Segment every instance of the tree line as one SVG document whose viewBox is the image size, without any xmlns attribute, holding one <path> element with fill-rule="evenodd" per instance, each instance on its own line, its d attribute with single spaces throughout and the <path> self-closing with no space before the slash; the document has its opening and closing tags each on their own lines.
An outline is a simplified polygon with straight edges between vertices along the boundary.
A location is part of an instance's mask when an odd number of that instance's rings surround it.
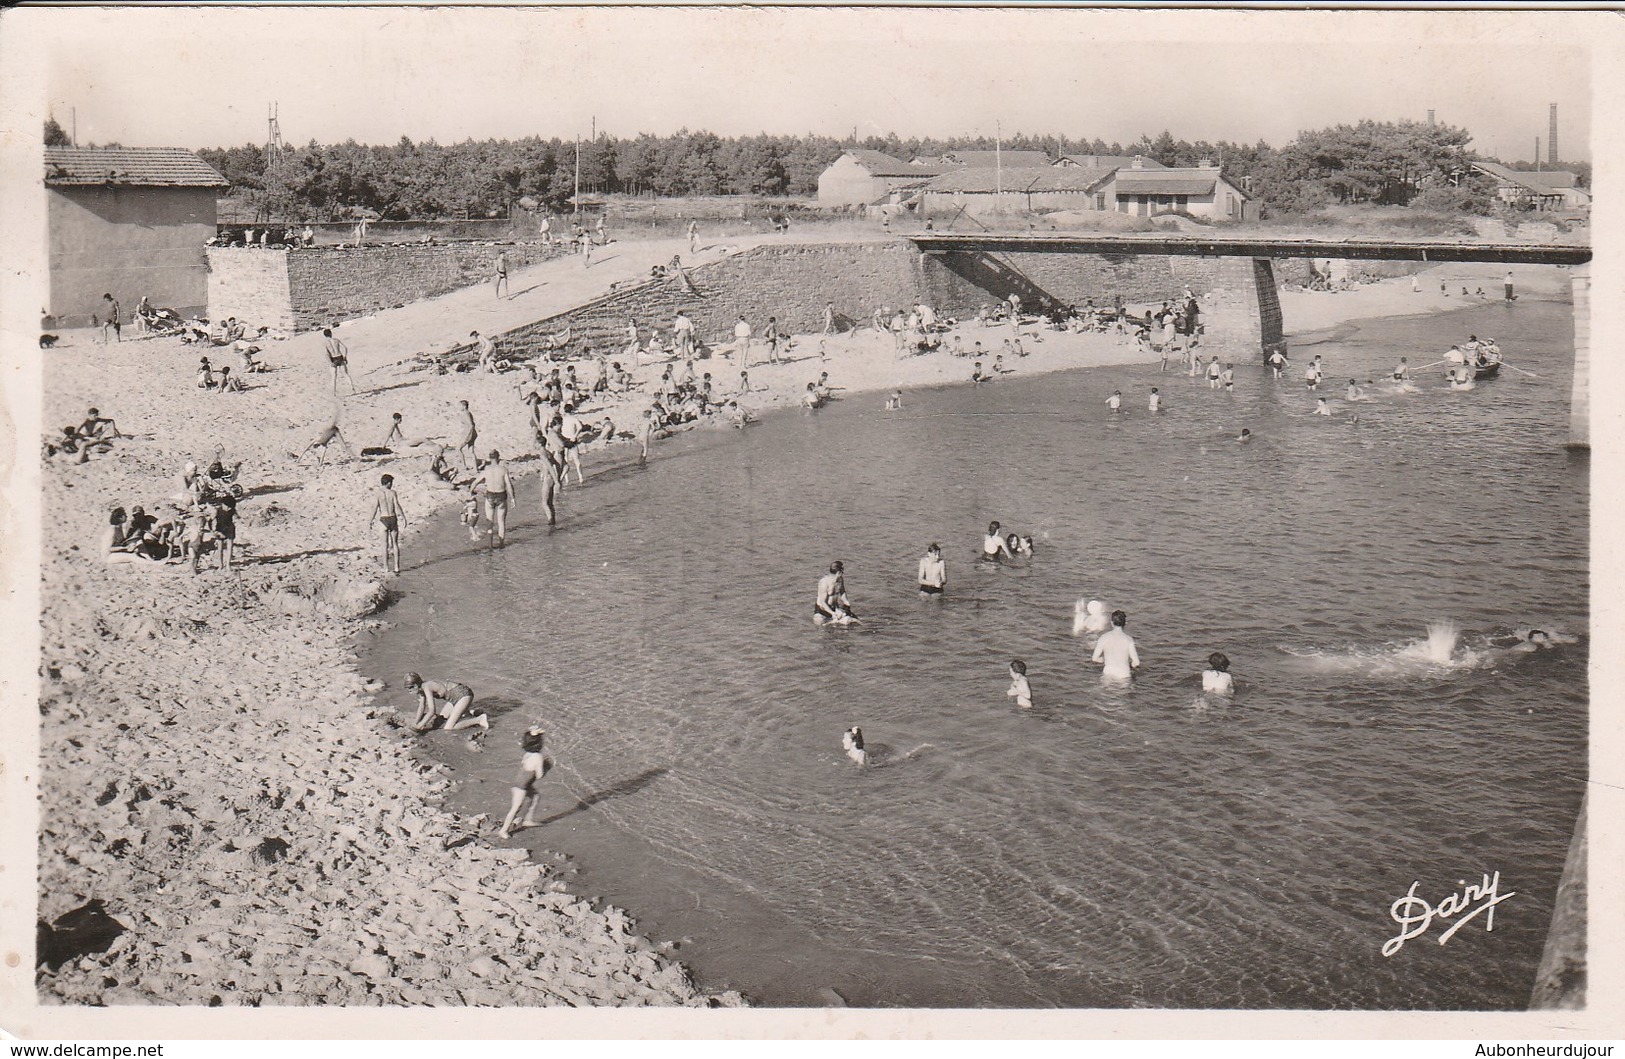
<svg viewBox="0 0 1625 1059">
<path fill-rule="evenodd" d="M 845 150 L 856 147 L 882 151 L 902 160 L 960 150 L 992 150 L 996 143 L 988 137 L 941 139 L 886 135 L 854 141 L 810 134 L 727 137 L 685 129 L 671 135 L 601 136 L 581 142 L 537 137 L 442 144 L 403 137 L 391 146 L 311 143 L 271 153 L 257 143 L 197 152 L 233 184 L 232 193 L 263 219 L 294 221 L 344 219 L 366 211 L 386 219 L 479 218 L 510 215 L 517 208 L 566 209 L 579 187 L 582 195 L 812 197 L 821 172 Z M 1189 167 L 1209 160 L 1262 203 L 1267 212 L 1306 212 L 1329 203 L 1415 204 L 1485 212 L 1493 202 L 1493 184 L 1472 172 L 1471 134 L 1464 128 L 1421 122 L 1367 121 L 1302 132 L 1286 146 L 1178 140 L 1168 131 L 1130 143 L 1018 133 L 1000 142 L 1005 149 L 1043 151 L 1053 158 L 1068 154 L 1143 155 L 1169 167 Z M 59 125 L 46 121 L 46 142 L 68 142 Z M 1589 164 L 1580 163 L 1581 183 L 1589 183 Z"/>
</svg>

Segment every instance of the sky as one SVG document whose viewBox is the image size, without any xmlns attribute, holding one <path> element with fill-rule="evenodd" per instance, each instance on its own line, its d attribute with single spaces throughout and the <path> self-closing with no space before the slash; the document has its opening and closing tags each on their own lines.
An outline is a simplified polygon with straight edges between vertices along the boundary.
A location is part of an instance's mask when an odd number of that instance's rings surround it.
<svg viewBox="0 0 1625 1059">
<path fill-rule="evenodd" d="M 19 9 L 0 18 L 0 44 L 36 34 L 43 66 L 41 109 L 76 127 L 79 141 L 196 148 L 265 142 L 268 103 L 276 102 L 285 141 L 369 142 L 589 135 L 591 127 L 621 136 L 704 128 L 726 136 L 759 132 L 947 136 L 1019 131 L 1129 142 L 1168 129 L 1178 138 L 1285 144 L 1300 131 L 1344 122 L 1436 118 L 1471 130 L 1476 150 L 1508 161 L 1532 158 L 1537 135 L 1545 142 L 1549 103 L 1559 104 L 1561 157 L 1589 160 L 1591 57 L 1586 42 L 1599 13 L 1293 12 L 865 8 L 221 8 L 197 9 Z"/>
</svg>

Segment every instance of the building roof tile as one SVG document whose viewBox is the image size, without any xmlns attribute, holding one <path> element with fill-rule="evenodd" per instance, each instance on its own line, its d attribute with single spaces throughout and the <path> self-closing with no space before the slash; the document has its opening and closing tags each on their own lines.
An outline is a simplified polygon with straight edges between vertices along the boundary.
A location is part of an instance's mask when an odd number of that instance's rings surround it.
<svg viewBox="0 0 1625 1059">
<path fill-rule="evenodd" d="M 111 185 L 157 187 L 226 187 L 230 184 L 223 176 L 194 153 L 180 148 L 102 148 L 46 147 L 44 159 L 44 182 L 49 187 Z"/>
</svg>

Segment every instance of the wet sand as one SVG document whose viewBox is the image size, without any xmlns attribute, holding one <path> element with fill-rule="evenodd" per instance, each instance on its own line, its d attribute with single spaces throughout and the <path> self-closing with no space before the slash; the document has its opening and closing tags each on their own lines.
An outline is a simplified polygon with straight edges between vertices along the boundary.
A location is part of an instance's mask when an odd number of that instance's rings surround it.
<svg viewBox="0 0 1625 1059">
<path fill-rule="evenodd" d="M 513 374 L 435 373 L 414 360 L 431 319 L 453 337 L 485 323 L 476 310 L 491 292 L 479 287 L 344 325 L 359 394 L 335 400 L 318 332 L 264 345 L 270 373 L 247 377 L 248 392 L 211 395 L 192 384 L 199 350 L 165 338 L 101 345 L 90 332 L 69 332 L 45 357 L 44 425 L 78 422 L 92 404 L 137 438 L 86 464 L 51 463 L 42 470 L 43 503 L 39 917 L 47 922 L 94 899 L 126 929 L 104 953 L 74 957 L 40 978 L 43 1003 L 499 1005 L 740 1004 L 738 995 L 702 996 L 666 949 L 638 936 L 629 916 L 565 891 L 556 869 L 493 836 L 506 805 L 490 805 L 487 820 L 459 820 L 440 808 L 448 780 L 416 757 L 397 673 L 375 698 L 357 667 L 352 641 L 387 597 L 376 530 L 366 525 L 379 473 L 393 472 L 406 516 L 402 562 L 415 563 L 413 529 L 453 498 L 414 458 L 298 466 L 291 458 L 334 413 L 353 450 L 379 443 L 399 410 L 407 437 L 454 435 L 456 402 L 468 399 L 480 428 L 480 453 L 496 447 L 522 470 L 537 452 Z M 220 445 L 228 462 L 243 460 L 237 572 L 191 574 L 182 567 L 101 564 L 96 545 L 113 504 L 155 506 L 178 490 L 177 473 L 188 458 L 205 466 Z M 787 365 L 752 365 L 752 410 L 792 404 L 825 369 L 842 398 L 968 380 L 972 361 L 941 354 L 896 358 L 890 337 L 865 331 L 849 337 L 800 337 Z M 1461 299 L 1414 295 L 1403 278 L 1336 295 L 1283 293 L 1289 333 L 1364 317 L 1461 308 Z M 1147 352 L 1123 336 L 1046 334 L 1022 339 L 1032 355 L 1006 364 L 1023 374 L 1148 360 Z M 660 367 L 637 369 L 646 390 L 586 411 L 628 428 L 640 416 Z M 549 262 L 516 275 L 515 284 L 564 282 L 580 262 Z M 499 726 L 485 752 L 514 756 L 517 733 Z M 726 391 L 738 380 L 736 364 L 701 361 Z M 962 334 L 996 350 L 1009 328 L 971 328 Z M 523 480 L 514 518 L 537 518 Z M 569 527 L 572 486 L 560 497 L 560 526 Z M 595 459 L 624 461 L 624 454 L 586 454 L 589 488 Z M 670 249 L 651 243 L 638 252 L 659 261 Z M 1474 266 L 1443 266 L 1452 282 Z M 1483 265 L 1486 286 L 1502 270 Z"/>
</svg>

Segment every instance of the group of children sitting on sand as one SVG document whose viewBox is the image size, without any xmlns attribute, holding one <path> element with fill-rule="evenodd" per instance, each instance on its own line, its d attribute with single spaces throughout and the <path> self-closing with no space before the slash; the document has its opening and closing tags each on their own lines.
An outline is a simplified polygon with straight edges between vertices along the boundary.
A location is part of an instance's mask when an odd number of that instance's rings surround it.
<svg viewBox="0 0 1625 1059">
<path fill-rule="evenodd" d="M 225 465 L 218 450 L 206 473 L 200 473 L 195 462 L 186 463 L 179 480 L 180 490 L 161 504 L 157 513 L 148 514 L 139 504 L 127 510 L 121 505 L 113 507 L 100 549 L 103 561 L 111 564 L 142 561 L 155 563 L 188 564 L 193 574 L 198 574 L 203 553 L 212 550 L 222 571 L 231 572 L 236 536 L 236 509 L 245 489 L 236 480 L 242 464 Z"/>
</svg>

